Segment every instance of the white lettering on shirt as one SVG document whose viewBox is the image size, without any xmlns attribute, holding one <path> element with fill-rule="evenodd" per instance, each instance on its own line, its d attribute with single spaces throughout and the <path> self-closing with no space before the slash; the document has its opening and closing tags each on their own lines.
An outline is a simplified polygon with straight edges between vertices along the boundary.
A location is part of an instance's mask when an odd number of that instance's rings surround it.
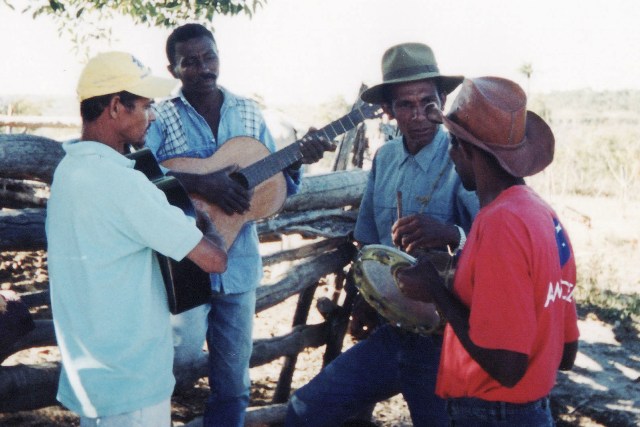
<svg viewBox="0 0 640 427">
<path fill-rule="evenodd" d="M 555 284 L 550 282 L 548 290 L 547 297 L 544 307 L 548 307 L 550 303 L 554 302 L 558 299 L 563 300 L 568 302 L 572 302 L 572 297 L 575 285 L 567 281 L 563 280 L 560 282 L 556 282 Z"/>
</svg>

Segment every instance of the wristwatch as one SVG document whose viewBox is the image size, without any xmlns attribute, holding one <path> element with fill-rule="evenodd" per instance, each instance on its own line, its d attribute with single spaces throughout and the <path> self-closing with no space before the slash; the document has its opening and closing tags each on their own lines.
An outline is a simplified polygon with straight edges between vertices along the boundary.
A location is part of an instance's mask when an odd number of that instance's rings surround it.
<svg viewBox="0 0 640 427">
<path fill-rule="evenodd" d="M 455 253 L 456 253 L 460 252 L 463 248 L 466 242 L 466 234 L 464 230 L 459 226 L 457 225 L 453 225 L 458 229 L 459 235 L 459 243 L 454 252 Z"/>
</svg>

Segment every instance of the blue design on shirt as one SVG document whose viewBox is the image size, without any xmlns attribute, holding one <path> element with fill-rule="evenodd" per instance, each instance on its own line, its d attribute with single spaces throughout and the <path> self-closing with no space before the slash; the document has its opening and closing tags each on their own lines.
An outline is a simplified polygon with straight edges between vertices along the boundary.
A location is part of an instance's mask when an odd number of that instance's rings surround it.
<svg viewBox="0 0 640 427">
<path fill-rule="evenodd" d="M 567 242 L 567 237 L 565 232 L 563 228 L 558 219 L 554 217 L 553 219 L 555 230 L 556 241 L 560 260 L 560 263 L 562 267 L 567 263 L 571 256 L 571 251 L 569 246 Z"/>
</svg>

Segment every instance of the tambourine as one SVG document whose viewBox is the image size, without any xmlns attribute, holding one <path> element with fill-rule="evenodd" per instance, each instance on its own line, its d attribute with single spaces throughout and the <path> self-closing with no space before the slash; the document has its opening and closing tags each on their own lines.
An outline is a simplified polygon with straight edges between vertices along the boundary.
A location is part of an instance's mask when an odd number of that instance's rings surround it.
<svg viewBox="0 0 640 427">
<path fill-rule="evenodd" d="M 413 265 L 417 262 L 416 258 L 389 246 L 373 244 L 362 247 L 353 267 L 353 275 L 355 283 L 365 300 L 381 315 L 394 325 L 413 332 L 425 335 L 431 334 L 441 329 L 444 321 L 436 309 L 435 304 L 422 302 L 408 298 L 398 288 L 394 272 L 399 268 Z M 436 268 L 443 274 L 442 262 L 444 258 L 434 253 Z"/>
</svg>

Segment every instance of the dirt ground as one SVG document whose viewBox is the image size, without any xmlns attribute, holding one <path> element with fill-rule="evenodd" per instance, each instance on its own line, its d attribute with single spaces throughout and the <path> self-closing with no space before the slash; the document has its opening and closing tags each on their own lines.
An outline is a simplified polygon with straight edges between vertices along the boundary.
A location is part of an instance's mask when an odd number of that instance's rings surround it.
<svg viewBox="0 0 640 427">
<path fill-rule="evenodd" d="M 638 318 L 627 320 L 616 311 L 583 304 L 578 299 L 581 331 L 580 349 L 575 368 L 569 372 L 559 374 L 558 382 L 552 393 L 552 408 L 558 426 L 619 426 L 623 427 L 640 425 L 640 343 Z M 578 260 L 579 274 L 596 277 L 600 290 L 612 295 L 637 297 L 640 290 L 640 269 L 638 245 L 640 229 L 640 218 L 637 214 L 640 203 L 600 200 L 573 197 L 551 200 L 569 230 Z M 46 270 L 40 253 L 2 254 L 0 269 L 0 286 L 4 289 L 14 289 L 22 292 L 37 289 L 39 284 L 46 280 Z M 16 414 L 0 414 L 0 426 L 28 426 L 33 427 L 78 426 L 77 417 L 58 406 Z M 256 338 L 276 336 L 288 332 L 296 301 L 295 296 L 279 305 L 256 315 Z M 191 391 L 174 397 L 172 410 L 174 426 L 184 425 L 201 413 L 208 388 L 204 378 Z M 252 386 L 252 406 L 270 404 L 282 364 L 280 360 L 251 370 Z M 376 405 L 373 420 L 378 426 L 411 426 L 408 409 L 400 396 Z M 316 374 L 320 368 L 324 348 L 306 350 L 299 356 L 293 380 L 293 389 L 301 386 Z M 2 365 L 21 363 L 29 364 L 58 359 L 57 348 L 49 347 L 20 352 L 9 359 Z M 327 296 L 333 290 L 328 287 L 319 288 L 315 297 Z M 310 323 L 320 322 L 320 315 L 312 308 Z M 347 336 L 345 348 L 353 344 Z"/>
</svg>

